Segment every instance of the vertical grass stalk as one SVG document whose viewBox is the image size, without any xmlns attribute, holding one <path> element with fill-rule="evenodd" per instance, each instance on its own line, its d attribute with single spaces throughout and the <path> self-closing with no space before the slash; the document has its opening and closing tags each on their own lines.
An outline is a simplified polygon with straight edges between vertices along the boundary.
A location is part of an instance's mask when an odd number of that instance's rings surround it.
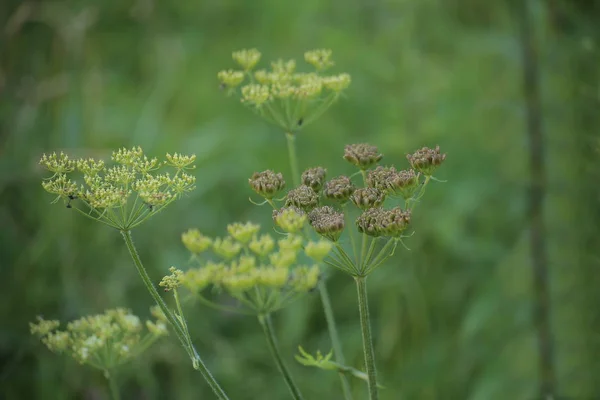
<svg viewBox="0 0 600 400">
<path fill-rule="evenodd" d="M 176 319 L 154 286 L 152 281 L 142 263 L 132 239 L 131 231 L 120 231 L 123 237 L 129 252 L 138 272 L 141 277 L 144 284 L 156 303 L 162 311 L 192 360 L 195 369 L 199 370 L 219 400 L 228 400 L 228 397 L 212 375 L 191 343 L 185 333 L 182 327 Z"/>
<path fill-rule="evenodd" d="M 356 276 L 355 279 L 357 287 L 359 308 L 364 353 L 365 363 L 368 378 L 369 400 L 377 400 L 378 398 L 377 378 L 376 374 L 374 350 L 371 330 L 369 313 L 366 281 L 366 277 L 360 276 Z"/>
<path fill-rule="evenodd" d="M 296 385 L 282 358 L 277 345 L 274 331 L 272 325 L 270 315 L 266 314 L 267 315 L 259 315 L 258 319 L 262 327 L 266 337 L 267 343 L 278 368 L 282 375 L 289 389 L 294 400 L 302 400 L 302 396 L 299 389 Z"/>
</svg>

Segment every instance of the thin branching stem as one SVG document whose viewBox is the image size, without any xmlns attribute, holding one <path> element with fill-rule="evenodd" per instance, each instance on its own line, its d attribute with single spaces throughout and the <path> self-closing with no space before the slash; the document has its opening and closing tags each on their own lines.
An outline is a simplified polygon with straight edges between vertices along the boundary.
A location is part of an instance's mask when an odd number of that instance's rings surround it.
<svg viewBox="0 0 600 400">
<path fill-rule="evenodd" d="M 377 400 L 378 398 L 377 377 L 375 365 L 375 359 L 370 320 L 368 304 L 368 299 L 366 281 L 366 276 L 356 276 L 355 280 L 357 287 L 359 308 L 365 364 L 368 378 L 369 400 Z"/>
<path fill-rule="evenodd" d="M 271 321 L 270 314 L 260 315 L 259 314 L 258 319 L 262 327 L 266 337 L 268 346 L 276 363 L 278 368 L 282 375 L 289 389 L 294 400 L 303 400 L 302 396 L 282 358 L 278 348 L 274 332 Z"/>
</svg>

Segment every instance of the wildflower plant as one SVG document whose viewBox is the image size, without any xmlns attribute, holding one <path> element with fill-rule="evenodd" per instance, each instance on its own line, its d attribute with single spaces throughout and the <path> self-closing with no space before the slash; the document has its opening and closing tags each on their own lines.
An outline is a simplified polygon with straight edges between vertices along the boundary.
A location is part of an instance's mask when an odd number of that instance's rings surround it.
<svg viewBox="0 0 600 400">
<path fill-rule="evenodd" d="M 268 345 L 279 368 L 294 398 L 301 398 L 300 391 L 293 381 L 276 345 L 275 333 L 271 321 L 271 314 L 314 289 L 319 281 L 324 259 L 332 248 L 331 244 L 323 240 L 311 241 L 306 239 L 303 234 L 303 229 L 307 222 L 306 215 L 301 211 L 290 208 L 273 216 L 278 227 L 283 231 L 279 239 L 268 233 L 261 233 L 259 225 L 251 223 L 235 223 L 227 226 L 228 236 L 221 238 L 209 238 L 203 235 L 196 229 L 191 229 L 182 234 L 182 242 L 192 254 L 191 260 L 192 266 L 184 272 L 174 267 L 170 269 L 171 274 L 163 278 L 160 285 L 173 292 L 178 303 L 178 288 L 183 288 L 202 303 L 214 308 L 249 315 L 256 315 L 265 333 Z M 209 299 L 213 293 L 225 293 L 235 300 L 236 307 L 224 306 Z M 269 190 L 264 196 L 270 196 Z"/>
<path fill-rule="evenodd" d="M 312 230 L 331 244 L 334 249 L 322 260 L 327 264 L 353 277 L 356 283 L 368 385 L 371 400 L 378 398 L 378 386 L 369 316 L 366 280 L 368 276 L 394 254 L 398 244 L 408 235 L 412 211 L 424 194 L 427 186 L 433 178 L 433 174 L 445 159 L 446 155 L 441 153 L 439 147 L 432 149 L 425 147 L 407 156 L 410 168 L 398 171 L 395 166 L 377 166 L 384 157 L 375 146 L 363 143 L 345 146 L 343 158 L 359 169 L 353 176 L 338 176 L 326 181 L 326 170 L 321 167 L 307 169 L 301 176 L 303 183 L 291 189 L 278 201 L 271 198 L 264 200 L 275 208 L 273 216 L 284 216 L 290 209 L 307 215 Z M 331 355 L 324 357 L 318 355 L 316 359 L 301 350 L 301 355 L 296 357 L 302 364 L 345 373 L 355 370 L 338 361 L 331 363 Z M 355 376 L 363 375 L 350 372 Z M 252 176 L 261 176 L 260 172 Z M 250 186 L 254 185 L 251 177 Z"/>
<path fill-rule="evenodd" d="M 124 148 L 112 152 L 111 163 L 90 158 L 86 159 L 72 159 L 66 153 L 43 155 L 39 163 L 53 174 L 42 181 L 42 185 L 45 190 L 56 196 L 53 204 L 62 200 L 66 207 L 86 217 L 111 227 L 120 231 L 135 266 L 147 289 L 188 354 L 195 369 L 199 370 L 219 399 L 227 399 L 226 395 L 206 366 L 192 343 L 190 335 L 180 307 L 174 312 L 169 308 L 156 289 L 139 256 L 131 235 L 132 230 L 195 188 L 195 178 L 187 172 L 194 169 L 195 155 L 167 154 L 164 160 L 160 161 L 156 158 L 148 158 L 140 147 L 134 147 L 130 149 Z"/>
<path fill-rule="evenodd" d="M 36 323 L 30 323 L 30 330 L 32 334 L 40 338 L 50 351 L 60 354 L 65 354 L 73 358 L 82 365 L 88 365 L 102 371 L 109 384 L 111 393 L 114 399 L 119 399 L 119 392 L 115 377 L 119 367 L 131 361 L 140 355 L 160 338 L 168 334 L 166 317 L 158 307 L 154 307 L 150 310 L 155 319 L 143 321 L 129 310 L 121 308 L 107 310 L 103 314 L 88 316 L 68 323 L 64 329 L 60 329 L 60 322 L 56 320 L 46 320 L 38 316 Z"/>
<path fill-rule="evenodd" d="M 307 72 L 298 72 L 295 59 L 285 60 L 280 59 L 270 62 L 270 69 L 259 69 L 258 64 L 262 55 L 257 49 L 247 49 L 233 52 L 232 57 L 239 69 L 232 69 L 220 71 L 217 76 L 223 89 L 229 94 L 239 96 L 241 103 L 250 108 L 264 119 L 278 126 L 291 135 L 313 122 L 335 103 L 352 82 L 348 73 L 326 74 L 335 64 L 332 58 L 332 51 L 327 49 L 308 50 L 304 55 L 304 61 L 312 68 Z"/>
</svg>

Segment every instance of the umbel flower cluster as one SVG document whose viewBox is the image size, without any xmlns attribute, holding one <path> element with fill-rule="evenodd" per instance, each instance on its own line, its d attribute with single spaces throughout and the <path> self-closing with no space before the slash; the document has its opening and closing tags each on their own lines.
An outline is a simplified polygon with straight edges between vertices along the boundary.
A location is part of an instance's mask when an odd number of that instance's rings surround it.
<svg viewBox="0 0 600 400">
<path fill-rule="evenodd" d="M 323 49 L 309 51 L 304 54 L 304 60 L 314 68 L 309 72 L 297 72 L 295 59 L 272 61 L 270 70 L 256 68 L 261 58 L 261 53 L 255 49 L 248 49 L 234 52 L 232 57 L 241 70 L 223 70 L 217 74 L 222 87 L 230 94 L 239 94 L 242 103 L 250 107 L 265 119 L 281 127 L 288 133 L 293 133 L 315 120 L 333 104 L 351 83 L 350 75 L 346 73 L 328 75 L 323 73 L 334 65 L 331 50 Z"/>
<path fill-rule="evenodd" d="M 206 302 L 207 300 L 202 293 L 209 287 L 218 291 L 224 290 L 239 302 L 239 311 L 259 315 L 266 315 L 283 307 L 297 297 L 313 289 L 318 283 L 321 271 L 318 264 L 327 256 L 332 247 L 330 243 L 323 241 L 309 241 L 304 238 L 301 231 L 306 222 L 306 215 L 288 213 L 279 217 L 287 222 L 280 226 L 286 232 L 278 241 L 270 234 L 260 232 L 260 226 L 252 223 L 236 223 L 228 225 L 228 236 L 221 238 L 209 238 L 196 229 L 192 229 L 182 234 L 182 242 L 191 253 L 194 267 L 184 272 L 174 267 L 170 269 L 171 275 L 164 277 L 160 284 L 166 290 L 172 290 L 182 286 Z"/>
<path fill-rule="evenodd" d="M 140 318 L 132 314 L 130 310 L 119 308 L 107 310 L 103 314 L 88 316 L 68 323 L 65 329 L 60 329 L 60 322 L 56 320 L 45 320 L 39 316 L 36 323 L 30 323 L 31 333 L 39 337 L 49 350 L 56 353 L 64 353 L 75 359 L 81 364 L 86 364 L 106 372 L 111 371 L 118 366 L 130 361 L 139 355 L 158 339 L 168 334 L 164 315 L 158 308 L 152 307 L 151 312 L 155 319 L 143 322 Z"/>
<path fill-rule="evenodd" d="M 195 178 L 186 172 L 194 168 L 195 155 L 187 156 L 176 153 L 166 155 L 165 161 L 160 161 L 156 158 L 148 158 L 139 146 L 129 149 L 123 148 L 112 153 L 113 166 L 107 166 L 104 161 L 91 158 L 74 160 L 64 153 L 43 155 L 39 163 L 54 174 L 42 182 L 43 189 L 57 196 L 55 202 L 62 199 L 68 208 L 72 208 L 86 216 L 123 231 L 130 230 L 163 209 L 184 194 L 195 188 Z M 173 173 L 161 172 L 164 168 L 172 169 Z M 73 175 L 79 175 L 81 183 L 74 180 Z"/>
<path fill-rule="evenodd" d="M 306 216 L 314 231 L 335 244 L 338 257 L 328 263 L 354 275 L 361 275 L 372 270 L 386 259 L 365 257 L 362 265 L 349 257 L 342 249 L 338 242 L 346 227 L 350 212 L 346 205 L 352 204 L 359 210 L 359 216 L 353 220 L 358 232 L 374 238 L 385 237 L 393 239 L 390 243 L 396 244 L 403 236 L 410 223 L 412 209 L 424 193 L 425 188 L 435 170 L 445 160 L 445 154 L 440 153 L 439 147 L 432 149 L 425 147 L 407 156 L 411 168 L 399 171 L 393 166 L 377 166 L 383 157 L 375 146 L 362 143 L 345 146 L 343 158 L 358 168 L 363 181 L 362 185 L 354 183 L 351 177 L 339 176 L 326 180 L 327 171 L 321 167 L 309 168 L 302 174 L 301 185 L 291 189 L 282 197 L 283 207 L 275 210 L 273 215 L 276 223 L 281 227 L 285 222 L 284 218 L 291 213 L 300 216 Z M 267 170 L 253 175 L 249 180 L 251 188 L 275 207 L 274 197 L 280 196 L 285 184 L 282 174 Z M 374 249 L 374 240 L 369 250 L 370 255 Z M 393 205 L 387 208 L 386 203 L 387 199 Z M 398 205 L 398 200 L 403 201 L 403 205 Z M 349 236 L 353 241 L 353 235 L 351 231 Z"/>
</svg>

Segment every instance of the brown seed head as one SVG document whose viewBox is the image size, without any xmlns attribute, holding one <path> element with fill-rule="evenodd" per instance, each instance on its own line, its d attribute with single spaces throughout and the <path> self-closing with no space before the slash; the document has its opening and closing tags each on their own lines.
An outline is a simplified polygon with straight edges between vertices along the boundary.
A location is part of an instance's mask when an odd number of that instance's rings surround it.
<svg viewBox="0 0 600 400">
<path fill-rule="evenodd" d="M 380 161 L 383 157 L 383 155 L 379 153 L 377 147 L 364 143 L 359 144 L 345 145 L 345 150 L 343 158 L 349 162 L 363 170 L 366 169 Z"/>
<path fill-rule="evenodd" d="M 417 171 L 422 173 L 427 176 L 431 176 L 435 170 L 446 158 L 446 154 L 441 154 L 439 146 L 436 146 L 436 148 L 432 149 L 425 147 L 417 151 L 412 154 L 407 155 L 407 158 L 413 168 Z"/>
<path fill-rule="evenodd" d="M 342 233 L 345 226 L 344 214 L 335 210 L 335 209 L 329 206 L 323 206 L 314 209 L 309 214 L 309 221 L 311 225 L 317 233 L 333 241 L 337 241 Z"/>
<path fill-rule="evenodd" d="M 302 175 L 302 183 L 307 186 L 311 187 L 314 191 L 319 192 L 321 189 L 325 181 L 326 172 L 327 172 L 325 168 L 319 167 L 314 167 L 316 168 L 311 168 L 304 171 Z"/>
<path fill-rule="evenodd" d="M 343 202 L 347 201 L 350 196 L 355 192 L 355 188 L 350 179 L 346 176 L 340 176 L 330 180 L 325 183 L 325 187 L 323 191 L 324 196 L 329 199 L 332 199 Z"/>
<path fill-rule="evenodd" d="M 364 210 L 382 205 L 385 199 L 385 192 L 375 188 L 368 187 L 356 189 L 350 197 L 351 201 L 358 207 Z"/>
<path fill-rule="evenodd" d="M 319 202 L 319 196 L 310 186 L 302 185 L 298 187 L 289 191 L 286 199 L 285 206 L 294 206 L 308 212 L 317 206 Z"/>
<path fill-rule="evenodd" d="M 249 183 L 253 190 L 264 198 L 269 199 L 273 198 L 275 195 L 285 187 L 285 181 L 281 173 L 276 173 L 271 170 L 266 170 L 266 171 L 254 173 L 250 179 L 249 178 Z"/>
</svg>

